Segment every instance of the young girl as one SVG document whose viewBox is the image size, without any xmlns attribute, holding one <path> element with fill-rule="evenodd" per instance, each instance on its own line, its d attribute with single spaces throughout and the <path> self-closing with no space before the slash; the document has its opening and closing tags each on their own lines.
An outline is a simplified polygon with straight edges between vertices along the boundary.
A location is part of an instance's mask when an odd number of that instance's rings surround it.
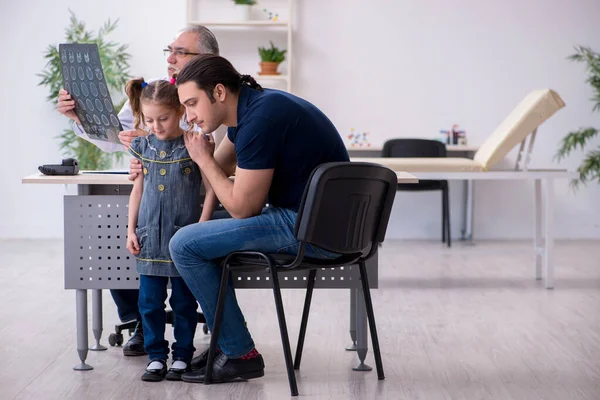
<svg viewBox="0 0 600 400">
<path fill-rule="evenodd" d="M 167 81 L 161 80 L 148 83 L 141 78 L 130 80 L 125 87 L 133 111 L 135 127 L 139 129 L 142 122 L 149 131 L 148 135 L 135 138 L 132 142 L 129 150 L 132 155 L 141 161 L 144 173 L 135 178 L 129 202 L 127 249 L 137 257 L 136 268 L 140 276 L 139 308 L 141 313 L 144 335 L 144 346 L 150 361 L 141 379 L 145 381 L 180 380 L 183 373 L 188 371 L 195 349 L 193 345 L 197 322 L 197 302 L 177 271 L 169 253 L 169 241 L 178 229 L 189 224 L 210 219 L 211 207 L 205 207 L 201 217 L 200 193 L 202 180 L 199 168 L 191 159 L 184 144 L 183 131 L 179 126 L 184 109 L 179 100 L 174 79 Z M 168 372 L 166 364 L 169 351 L 168 342 L 164 338 L 166 319 L 165 304 L 169 279 L 172 287 L 170 304 L 174 314 L 174 342 L 172 346 L 172 364 Z"/>
</svg>

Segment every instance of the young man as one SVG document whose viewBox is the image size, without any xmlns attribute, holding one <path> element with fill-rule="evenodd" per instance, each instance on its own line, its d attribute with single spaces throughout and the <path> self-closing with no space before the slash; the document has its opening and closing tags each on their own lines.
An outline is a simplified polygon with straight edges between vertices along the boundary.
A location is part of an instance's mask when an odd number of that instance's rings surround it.
<svg viewBox="0 0 600 400">
<path fill-rule="evenodd" d="M 219 49 L 217 41 L 213 33 L 204 26 L 190 26 L 181 31 L 170 45 L 164 50 L 168 64 L 167 70 L 169 78 L 180 71 L 194 56 L 204 53 L 219 54 Z M 133 114 L 130 104 L 126 102 L 118 115 L 122 125 L 125 130 L 119 133 L 119 138 L 122 144 L 117 144 L 99 140 L 91 139 L 82 128 L 74 111 L 75 103 L 67 91 L 61 89 L 59 93 L 58 106 L 58 111 L 76 122 L 74 129 L 75 133 L 82 138 L 93 143 L 103 151 L 108 152 L 126 151 L 134 138 L 141 135 L 146 135 L 145 131 L 138 131 L 133 128 Z M 136 356 L 145 355 L 143 334 L 141 320 L 138 307 L 138 300 L 139 290 L 135 290 L 111 290 L 111 294 L 116 305 L 119 317 L 122 322 L 137 320 L 138 324 L 133 335 L 123 348 L 124 356 Z M 187 129 L 189 124 L 182 118 L 181 125 L 183 129 Z M 216 131 L 215 136 L 219 139 Z M 133 159 L 139 164 L 138 160 Z"/>
<path fill-rule="evenodd" d="M 226 59 L 213 55 L 202 55 L 189 62 L 182 70 L 177 81 L 180 102 L 185 105 L 188 122 L 197 124 L 204 132 L 210 132 L 222 124 L 228 127 L 228 132 L 215 153 L 212 139 L 193 133 L 185 134 L 186 144 L 191 157 L 200 167 L 209 186 L 207 195 L 216 196 L 233 218 L 210 221 L 187 226 L 179 230 L 170 241 L 170 252 L 177 269 L 203 309 L 210 330 L 214 321 L 221 271 L 216 260 L 233 251 L 250 250 L 296 254 L 298 243 L 294 235 L 294 227 L 303 191 L 314 168 L 323 163 L 349 160 L 345 145 L 333 124 L 319 109 L 307 101 L 285 92 L 261 88 L 251 76 L 239 74 Z M 240 378 L 254 378 L 264 375 L 264 365 L 262 357 L 256 350 L 231 285 L 227 292 L 218 342 L 220 350 L 214 362 L 213 382 L 225 382 Z M 203 382 L 208 350 L 192 361 L 193 371 L 183 375 L 183 380 L 190 382 Z M 307 256 L 319 258 L 331 258 L 337 256 L 317 248 L 308 247 Z M 235 173 L 235 181 L 227 179 Z M 266 201 L 271 207 L 264 208 Z"/>
</svg>

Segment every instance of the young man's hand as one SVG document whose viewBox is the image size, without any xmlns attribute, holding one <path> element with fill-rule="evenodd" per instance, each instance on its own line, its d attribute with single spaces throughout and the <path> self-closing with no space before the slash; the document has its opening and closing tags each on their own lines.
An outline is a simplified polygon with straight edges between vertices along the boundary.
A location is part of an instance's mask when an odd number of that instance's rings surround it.
<svg viewBox="0 0 600 400">
<path fill-rule="evenodd" d="M 128 232 L 127 239 L 127 244 L 126 246 L 132 255 L 138 255 L 140 252 L 140 248 L 137 236 L 136 236 L 135 232 Z"/>
<path fill-rule="evenodd" d="M 60 89 L 59 94 L 57 108 L 60 113 L 71 119 L 81 126 L 80 121 L 74 111 L 75 106 L 75 102 L 72 98 L 70 94 L 64 89 Z"/>
<path fill-rule="evenodd" d="M 200 165 L 203 161 L 213 157 L 215 147 L 215 143 L 212 136 L 213 135 L 193 132 L 186 132 L 184 135 L 185 144 L 189 154 L 193 161 Z"/>
<path fill-rule="evenodd" d="M 130 173 L 128 179 L 132 181 L 134 181 L 142 172 L 143 167 L 140 161 L 136 158 L 132 158 L 130 161 Z"/>
</svg>

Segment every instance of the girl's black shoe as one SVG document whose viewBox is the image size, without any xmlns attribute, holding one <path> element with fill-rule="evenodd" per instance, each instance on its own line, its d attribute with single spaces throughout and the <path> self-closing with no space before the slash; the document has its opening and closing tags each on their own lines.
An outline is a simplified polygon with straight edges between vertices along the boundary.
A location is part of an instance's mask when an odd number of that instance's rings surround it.
<svg viewBox="0 0 600 400">
<path fill-rule="evenodd" d="M 162 360 L 152 360 L 148 365 L 148 367 L 151 363 L 156 361 L 161 363 L 162 367 L 159 369 L 149 369 L 147 368 L 141 378 L 142 381 L 157 382 L 162 381 L 165 377 L 167 373 L 167 368 L 166 361 Z"/>
<path fill-rule="evenodd" d="M 190 363 L 186 363 L 186 368 L 184 369 L 177 368 L 171 367 L 166 374 L 166 380 L 173 381 L 182 381 L 181 377 L 183 373 L 191 371 L 191 368 Z M 174 362 L 176 361 L 178 360 L 174 360 Z M 182 361 L 184 360 L 179 360 Z"/>
</svg>

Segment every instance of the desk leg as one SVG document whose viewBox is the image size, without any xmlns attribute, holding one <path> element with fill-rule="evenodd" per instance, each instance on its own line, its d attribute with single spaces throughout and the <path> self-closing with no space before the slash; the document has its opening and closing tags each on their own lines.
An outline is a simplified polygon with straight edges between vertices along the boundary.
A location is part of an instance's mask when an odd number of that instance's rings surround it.
<svg viewBox="0 0 600 400">
<path fill-rule="evenodd" d="M 357 289 L 355 298 L 356 304 L 356 326 L 357 348 L 357 352 L 360 364 L 352 369 L 356 371 L 369 371 L 373 368 L 364 363 L 368 350 L 368 322 L 366 313 L 366 309 L 363 290 L 361 288 Z"/>
<path fill-rule="evenodd" d="M 474 180 L 464 180 L 464 197 L 465 201 L 464 206 L 464 216 L 462 234 L 462 240 L 469 240 L 469 241 L 473 239 L 473 220 L 474 198 Z"/>
<path fill-rule="evenodd" d="M 545 208 L 544 212 L 545 226 L 545 255 L 544 259 L 545 267 L 545 285 L 546 289 L 550 289 L 554 288 L 554 261 L 553 257 L 554 249 L 554 184 L 553 179 L 545 179 L 544 184 L 544 198 Z"/>
<path fill-rule="evenodd" d="M 352 342 L 352 344 L 345 348 L 348 351 L 357 351 L 356 332 L 356 303 L 357 289 L 351 288 L 350 291 L 350 326 L 349 331 Z"/>
<path fill-rule="evenodd" d="M 103 328 L 102 300 L 102 289 L 92 289 L 92 330 L 96 343 L 89 349 L 92 351 L 100 351 L 107 350 L 107 347 L 100 344 L 100 339 L 102 334 Z"/>
<path fill-rule="evenodd" d="M 534 201 L 534 240 L 535 274 L 535 280 L 542 280 L 542 254 L 543 250 L 542 245 L 542 188 L 540 179 L 536 179 L 534 183 L 535 188 Z"/>
<path fill-rule="evenodd" d="M 88 351 L 88 343 L 87 300 L 87 289 L 76 289 L 76 305 L 77 337 L 77 350 L 81 363 L 73 367 L 74 370 L 82 371 L 91 370 L 93 369 L 93 367 L 85 363 Z"/>
</svg>

